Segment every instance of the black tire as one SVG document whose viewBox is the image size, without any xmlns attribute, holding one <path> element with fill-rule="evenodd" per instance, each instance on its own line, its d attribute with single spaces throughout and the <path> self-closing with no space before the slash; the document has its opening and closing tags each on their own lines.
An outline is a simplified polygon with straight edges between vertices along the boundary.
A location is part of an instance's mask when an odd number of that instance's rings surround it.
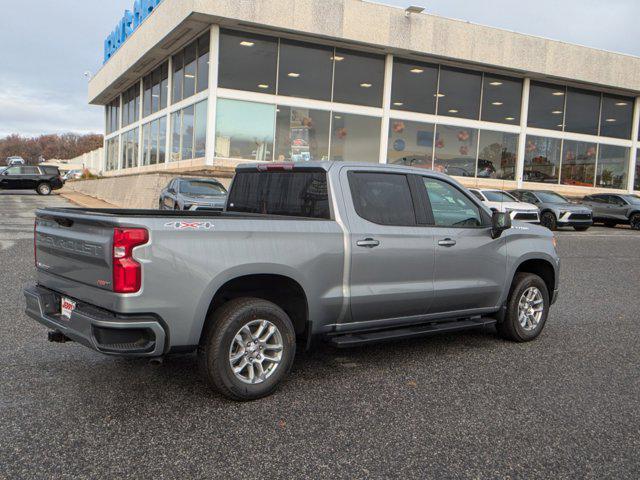
<svg viewBox="0 0 640 480">
<path fill-rule="evenodd" d="M 38 184 L 36 188 L 36 192 L 40 195 L 44 195 L 45 196 L 50 195 L 52 189 L 50 184 L 46 182 L 41 182 L 43 183 Z"/>
<path fill-rule="evenodd" d="M 229 301 L 210 315 L 198 349 L 198 360 L 201 371 L 209 385 L 223 395 L 233 400 L 248 401 L 259 399 L 273 393 L 290 370 L 295 356 L 296 344 L 295 330 L 289 317 L 280 307 L 266 300 L 255 298 L 240 298 Z M 255 384 L 246 383 L 236 377 L 231 367 L 229 355 L 234 338 L 243 326 L 258 319 L 267 320 L 277 327 L 282 338 L 282 355 L 279 363 L 273 373 L 261 383 Z"/>
<path fill-rule="evenodd" d="M 574 230 L 579 231 L 581 232 L 586 231 L 591 227 L 588 226 L 573 226 Z"/>
<path fill-rule="evenodd" d="M 522 272 L 517 274 L 513 281 L 507 303 L 507 310 L 503 321 L 497 324 L 497 331 L 503 338 L 517 342 L 526 342 L 531 341 L 538 337 L 545 326 L 549 311 L 550 303 L 550 296 L 546 285 L 540 277 L 531 273 Z M 521 324 L 518 317 L 519 315 L 518 307 L 522 296 L 530 287 L 536 287 L 541 294 L 543 301 L 543 308 L 542 315 L 536 327 L 530 330 L 525 329 Z"/>
<path fill-rule="evenodd" d="M 608 228 L 615 228 L 617 225 L 617 223 L 613 221 L 604 221 L 604 226 Z"/>
<path fill-rule="evenodd" d="M 542 214 L 541 217 L 540 221 L 541 225 L 547 228 L 552 231 L 558 230 L 557 229 L 557 220 L 555 215 L 553 212 L 547 211 Z"/>
<path fill-rule="evenodd" d="M 640 230 L 640 213 L 634 213 L 630 218 L 630 225 L 633 230 Z"/>
</svg>

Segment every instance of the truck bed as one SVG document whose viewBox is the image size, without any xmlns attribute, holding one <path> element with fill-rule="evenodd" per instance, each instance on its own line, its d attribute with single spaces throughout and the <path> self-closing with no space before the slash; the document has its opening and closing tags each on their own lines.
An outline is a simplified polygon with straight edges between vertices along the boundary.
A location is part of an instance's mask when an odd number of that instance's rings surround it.
<svg viewBox="0 0 640 480">
<path fill-rule="evenodd" d="M 147 209 L 108 209 L 92 208 L 70 207 L 62 207 L 58 208 L 51 208 L 41 209 L 36 212 L 38 216 L 44 218 L 51 218 L 56 216 L 56 214 L 73 215 L 88 215 L 104 217 L 107 219 L 124 218 L 156 218 L 160 217 L 177 218 L 213 218 L 249 220 L 253 219 L 260 220 L 302 220 L 306 221 L 323 220 L 309 217 L 288 216 L 250 213 L 236 212 L 194 211 L 182 211 Z"/>
</svg>

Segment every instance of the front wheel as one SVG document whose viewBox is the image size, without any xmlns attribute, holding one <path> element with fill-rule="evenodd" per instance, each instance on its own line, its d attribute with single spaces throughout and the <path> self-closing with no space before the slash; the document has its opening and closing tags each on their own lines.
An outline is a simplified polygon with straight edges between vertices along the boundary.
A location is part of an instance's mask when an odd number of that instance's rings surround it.
<svg viewBox="0 0 640 480">
<path fill-rule="evenodd" d="M 41 195 L 45 195 L 45 196 L 50 194 L 52 190 L 50 185 L 47 183 L 41 183 L 37 185 L 36 189 L 37 193 Z"/>
<path fill-rule="evenodd" d="M 640 230 L 640 213 L 635 213 L 637 214 L 632 215 L 630 219 L 630 225 L 633 230 Z"/>
<path fill-rule="evenodd" d="M 212 314 L 208 321 L 208 326 L 198 349 L 198 358 L 201 370 L 209 384 L 224 396 L 235 400 L 246 401 L 258 399 L 270 395 L 278 386 L 290 370 L 295 354 L 296 347 L 294 327 L 288 315 L 278 306 L 268 301 L 255 298 L 238 298 L 226 303 Z"/>
<path fill-rule="evenodd" d="M 540 222 L 542 226 L 543 226 L 553 231 L 557 230 L 557 220 L 555 214 L 552 212 L 546 212 L 542 214 Z"/>
<path fill-rule="evenodd" d="M 543 329 L 549 313 L 550 301 L 549 293 L 546 285 L 540 277 L 531 273 L 522 272 L 517 274 L 514 279 L 507 304 L 507 311 L 503 321 L 497 324 L 498 333 L 506 339 L 518 342 L 525 342 L 533 340 L 539 336 Z"/>
</svg>

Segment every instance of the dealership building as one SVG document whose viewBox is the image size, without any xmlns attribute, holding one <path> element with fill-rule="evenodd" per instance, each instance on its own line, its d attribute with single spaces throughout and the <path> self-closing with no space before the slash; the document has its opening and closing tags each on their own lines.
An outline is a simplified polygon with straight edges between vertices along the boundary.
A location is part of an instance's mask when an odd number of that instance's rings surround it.
<svg viewBox="0 0 640 480">
<path fill-rule="evenodd" d="M 640 162 L 638 156 L 640 108 L 640 58 L 545 39 L 360 0 L 140 0 L 105 43 L 105 64 L 89 83 L 89 103 L 105 106 L 105 176 L 126 175 L 157 171 L 229 171 L 240 163 L 321 160 L 400 164 L 445 172 L 469 186 L 551 189 L 571 195 L 598 191 L 640 191 Z"/>
</svg>

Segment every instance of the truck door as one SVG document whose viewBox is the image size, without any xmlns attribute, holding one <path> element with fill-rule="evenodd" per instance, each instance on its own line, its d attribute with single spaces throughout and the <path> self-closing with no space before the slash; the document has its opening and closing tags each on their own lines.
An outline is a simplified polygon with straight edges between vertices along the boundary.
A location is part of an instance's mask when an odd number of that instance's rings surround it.
<svg viewBox="0 0 640 480">
<path fill-rule="evenodd" d="M 350 248 L 351 252 L 350 279 L 351 321 L 356 322 L 408 317 L 427 314 L 433 298 L 434 240 L 433 228 L 424 224 L 424 210 L 420 206 L 413 176 L 402 173 L 392 173 L 372 167 L 371 171 L 342 169 L 340 178 L 348 219 Z"/>
<path fill-rule="evenodd" d="M 431 313 L 441 313 L 488 309 L 497 306 L 506 284 L 506 264 L 507 260 L 504 237 L 492 240 L 490 218 L 462 189 L 441 179 L 424 176 L 421 184 L 426 191 L 437 233 L 435 238 L 434 301 L 431 308 Z"/>
</svg>

